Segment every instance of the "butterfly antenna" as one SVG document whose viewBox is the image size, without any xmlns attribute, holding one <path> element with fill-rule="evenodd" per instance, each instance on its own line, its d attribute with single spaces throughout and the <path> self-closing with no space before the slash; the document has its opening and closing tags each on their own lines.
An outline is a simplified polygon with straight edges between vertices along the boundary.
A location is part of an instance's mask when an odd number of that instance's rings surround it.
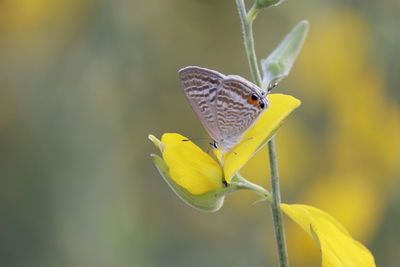
<svg viewBox="0 0 400 267">
<path fill-rule="evenodd" d="M 269 85 L 267 89 L 267 92 L 270 93 L 272 89 L 273 89 L 279 84 L 276 82 L 274 83 Z"/>
<path fill-rule="evenodd" d="M 191 139 L 184 139 L 181 141 L 191 141 L 206 140 L 210 140 L 210 138 L 193 138 Z"/>
</svg>

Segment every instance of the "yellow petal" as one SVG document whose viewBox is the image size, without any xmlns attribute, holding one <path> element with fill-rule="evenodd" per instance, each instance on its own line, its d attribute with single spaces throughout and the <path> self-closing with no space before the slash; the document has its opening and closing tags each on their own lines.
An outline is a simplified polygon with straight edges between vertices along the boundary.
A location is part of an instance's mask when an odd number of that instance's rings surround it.
<svg viewBox="0 0 400 267">
<path fill-rule="evenodd" d="M 292 96 L 280 94 L 271 94 L 266 97 L 268 97 L 270 106 L 268 108 L 260 117 L 257 121 L 244 135 L 241 142 L 224 155 L 224 168 L 225 178 L 228 183 L 230 182 L 231 178 L 251 157 L 255 152 L 259 149 L 272 137 L 283 121 L 293 110 L 299 106 L 301 102 Z"/>
<path fill-rule="evenodd" d="M 169 168 L 169 175 L 175 182 L 193 194 L 196 195 L 202 194 L 212 190 L 222 189 L 223 173 L 220 165 L 198 147 L 190 141 L 183 141 L 188 139 L 181 135 L 173 133 L 168 133 L 163 135 L 161 141 L 164 146 L 163 157 Z"/>
<path fill-rule="evenodd" d="M 369 250 L 360 243 L 352 238 L 345 228 L 330 215 L 312 206 L 293 204 L 295 205 L 281 204 L 281 209 L 290 217 L 305 231 L 313 237 L 320 247 L 322 255 L 322 267 L 351 267 L 356 266 L 371 267 L 376 266 L 374 259 Z"/>
</svg>

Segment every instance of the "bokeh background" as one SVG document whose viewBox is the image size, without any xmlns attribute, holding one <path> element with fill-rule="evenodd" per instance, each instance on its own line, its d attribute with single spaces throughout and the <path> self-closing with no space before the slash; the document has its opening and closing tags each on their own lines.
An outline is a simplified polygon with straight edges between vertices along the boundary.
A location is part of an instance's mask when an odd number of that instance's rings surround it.
<svg viewBox="0 0 400 267">
<path fill-rule="evenodd" d="M 86 266 L 275 266 L 276 262 L 272 225 L 268 207 L 263 203 L 251 205 L 258 197 L 248 192 L 238 192 L 227 197 L 224 207 L 218 213 L 203 213 L 188 207 L 172 193 L 152 164 L 149 154 L 157 151 L 147 137 L 150 133 L 159 137 L 165 132 L 177 132 L 192 138 L 207 136 L 185 99 L 179 85 L 177 70 L 185 65 L 198 65 L 250 78 L 234 0 L 109 1 L 98 0 L 1 0 L 0 8 L 0 266 Z M 379 266 L 398 266 L 400 259 L 400 93 L 399 89 L 400 77 L 400 2 L 393 0 L 287 1 L 279 7 L 262 12 L 254 25 L 257 52 L 260 59 L 266 56 L 299 20 L 310 20 L 309 36 L 290 76 L 274 90 L 292 95 L 302 100 L 302 105 L 286 122 L 277 135 L 283 202 L 313 205 L 330 213 L 345 225 L 352 235 L 371 249 Z M 320 266 L 320 255 L 312 240 L 293 223 L 285 219 L 290 259 L 293 266 Z M 269 187 L 266 150 L 261 150 L 241 173 L 253 182 Z M 207 150 L 207 142 L 198 141 L 199 145 Z"/>
</svg>

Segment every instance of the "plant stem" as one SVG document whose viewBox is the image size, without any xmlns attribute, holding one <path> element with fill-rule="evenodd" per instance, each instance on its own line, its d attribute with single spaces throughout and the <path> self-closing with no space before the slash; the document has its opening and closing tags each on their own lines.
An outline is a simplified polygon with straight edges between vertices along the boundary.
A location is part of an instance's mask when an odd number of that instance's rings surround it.
<svg viewBox="0 0 400 267">
<path fill-rule="evenodd" d="M 273 137 L 268 144 L 269 155 L 271 178 L 271 182 L 273 201 L 270 206 L 271 208 L 274 225 L 276 242 L 277 242 L 278 254 L 280 265 L 282 267 L 288 267 L 288 258 L 286 246 L 285 235 L 280 206 L 281 201 L 280 190 L 279 178 L 277 157 L 275 141 Z"/>
<path fill-rule="evenodd" d="M 270 169 L 272 192 L 272 201 L 270 204 L 274 225 L 276 242 L 278 252 L 279 266 L 282 267 L 288 267 L 288 260 L 285 237 L 281 211 L 280 208 L 280 191 L 278 166 L 275 141 L 273 137 L 268 143 L 269 155 Z M 253 6 L 247 15 L 246 10 L 243 0 L 236 0 L 238 10 L 242 25 L 245 46 L 252 77 L 255 82 L 255 84 L 261 88 L 261 78 L 257 62 L 254 45 L 254 41 L 252 28 L 252 24 L 258 13 L 258 10 Z"/>
<path fill-rule="evenodd" d="M 259 70 L 257 63 L 257 58 L 255 53 L 254 42 L 252 27 L 252 23 L 255 18 L 257 14 L 252 8 L 249 14 L 250 16 L 247 15 L 243 0 L 236 0 L 238 10 L 241 21 L 246 51 L 247 56 L 251 74 L 252 78 L 255 82 L 256 85 L 261 86 L 261 78 Z"/>
</svg>

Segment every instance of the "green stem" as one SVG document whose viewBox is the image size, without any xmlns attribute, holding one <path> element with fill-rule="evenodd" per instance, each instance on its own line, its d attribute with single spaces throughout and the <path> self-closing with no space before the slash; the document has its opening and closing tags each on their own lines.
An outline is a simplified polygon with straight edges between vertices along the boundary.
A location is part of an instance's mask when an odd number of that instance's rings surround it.
<svg viewBox="0 0 400 267">
<path fill-rule="evenodd" d="M 259 87 L 261 86 L 261 78 L 259 70 L 257 63 L 257 58 L 255 53 L 253 33 L 252 28 L 252 24 L 258 12 L 253 8 L 250 10 L 249 15 L 247 15 L 243 0 L 236 0 L 238 10 L 241 21 L 244 38 L 244 41 L 251 74 L 252 78 Z"/>
<path fill-rule="evenodd" d="M 278 253 L 280 265 L 282 267 L 288 267 L 288 258 L 286 246 L 285 235 L 280 206 L 281 201 L 280 190 L 279 178 L 277 157 L 275 141 L 273 137 L 268 144 L 269 155 L 271 178 L 271 182 L 273 201 L 270 206 L 271 208 L 274 225 L 276 242 L 277 242 Z"/>
<path fill-rule="evenodd" d="M 272 200 L 270 203 L 274 226 L 276 242 L 280 267 L 288 267 L 288 260 L 285 237 L 281 211 L 280 208 L 280 196 L 279 175 L 275 141 L 273 137 L 268 143 L 270 167 L 272 194 Z M 254 5 L 247 15 L 243 0 L 236 0 L 236 2 L 239 14 L 241 20 L 245 46 L 251 73 L 256 85 L 261 87 L 261 78 L 257 62 L 254 45 L 254 41 L 252 28 L 252 24 L 258 12 Z"/>
</svg>

